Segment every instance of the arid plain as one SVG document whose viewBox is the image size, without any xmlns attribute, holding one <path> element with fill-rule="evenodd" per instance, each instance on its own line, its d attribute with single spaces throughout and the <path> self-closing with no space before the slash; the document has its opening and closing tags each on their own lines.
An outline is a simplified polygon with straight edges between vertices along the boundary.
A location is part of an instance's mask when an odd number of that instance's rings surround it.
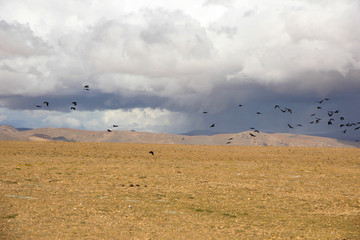
<svg viewBox="0 0 360 240">
<path fill-rule="evenodd" d="M 360 149 L 352 148 L 259 147 L 146 144 L 105 143 L 0 141 L 1 226 L 0 239 L 360 239 Z M 154 151 L 154 156 L 147 152 Z"/>
</svg>

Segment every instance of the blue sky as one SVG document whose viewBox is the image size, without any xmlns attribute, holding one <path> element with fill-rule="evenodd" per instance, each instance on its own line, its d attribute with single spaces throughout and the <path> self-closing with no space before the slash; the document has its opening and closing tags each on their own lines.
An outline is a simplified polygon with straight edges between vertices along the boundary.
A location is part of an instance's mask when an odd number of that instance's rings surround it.
<svg viewBox="0 0 360 240">
<path fill-rule="evenodd" d="M 80 1 L 13 0 L 0 2 L 0 124 L 8 124 L 18 127 L 65 127 L 94 130 L 105 130 L 116 124 L 119 130 L 134 129 L 140 131 L 178 133 L 199 129 L 226 132 L 246 131 L 251 127 L 268 132 L 287 132 L 303 134 L 334 134 L 358 138 L 360 131 L 354 130 L 355 126 L 340 127 L 340 125 L 360 121 L 360 32 L 358 25 L 360 18 L 360 3 L 356 0 L 311 1 L 307 0 L 256 0 L 153 1 L 84 0 Z M 341 110 L 333 116 L 332 125 L 328 125 L 328 112 Z M 274 109 L 275 105 L 292 109 L 292 114 Z M 314 113 L 322 120 L 316 125 L 310 123 L 315 119 Z M 76 110 L 71 110 L 73 100 L 77 102 Z M 325 98 L 331 99 L 320 103 L 315 102 Z M 303 125 L 291 129 L 288 125 Z M 84 85 L 89 85 L 90 90 L 84 90 Z M 44 105 L 44 101 L 50 102 L 48 107 Z M 215 122 L 215 128 L 208 127 Z"/>
</svg>

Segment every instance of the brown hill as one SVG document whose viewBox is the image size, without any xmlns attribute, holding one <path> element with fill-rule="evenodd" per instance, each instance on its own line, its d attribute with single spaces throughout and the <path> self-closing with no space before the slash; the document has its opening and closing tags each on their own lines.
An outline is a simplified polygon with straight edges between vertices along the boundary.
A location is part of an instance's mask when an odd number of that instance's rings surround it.
<svg viewBox="0 0 360 240">
<path fill-rule="evenodd" d="M 24 131 L 18 131 L 13 127 L 5 125 L 0 125 L 0 140 L 21 141 L 57 141 L 80 142 L 110 142 L 133 143 L 177 144 L 194 145 L 225 145 L 250 146 L 279 146 L 302 147 L 360 147 L 360 143 L 341 141 L 336 139 L 321 137 L 283 133 L 257 133 L 255 137 L 250 136 L 249 131 L 245 132 L 229 134 L 219 134 L 211 136 L 200 135 L 196 136 L 190 136 L 160 133 L 156 133 L 129 131 L 112 130 L 112 132 L 104 131 L 93 131 L 63 128 L 41 128 Z"/>
</svg>

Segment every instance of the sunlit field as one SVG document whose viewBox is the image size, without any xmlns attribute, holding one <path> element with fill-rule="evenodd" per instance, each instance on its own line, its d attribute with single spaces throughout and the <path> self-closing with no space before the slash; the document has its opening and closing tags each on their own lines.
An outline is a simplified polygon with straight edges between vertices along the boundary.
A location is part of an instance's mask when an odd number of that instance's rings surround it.
<svg viewBox="0 0 360 240">
<path fill-rule="evenodd" d="M 210 146 L 131 144 L 109 143 L 17 142 L 1 141 L 0 146 L 1 222 L 0 239 L 360 239 L 360 149 L 266 147 Z M 155 155 L 149 154 L 150 149 Z"/>
</svg>

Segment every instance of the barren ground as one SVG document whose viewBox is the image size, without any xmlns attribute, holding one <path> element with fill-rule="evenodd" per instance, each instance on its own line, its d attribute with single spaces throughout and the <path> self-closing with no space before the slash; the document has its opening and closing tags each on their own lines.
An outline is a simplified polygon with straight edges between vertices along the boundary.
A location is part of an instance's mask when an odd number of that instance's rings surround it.
<svg viewBox="0 0 360 240">
<path fill-rule="evenodd" d="M 0 141 L 0 239 L 360 239 L 360 149 L 264 147 L 165 145 L 109 143 L 18 142 Z M 154 150 L 154 156 L 147 153 Z"/>
</svg>

